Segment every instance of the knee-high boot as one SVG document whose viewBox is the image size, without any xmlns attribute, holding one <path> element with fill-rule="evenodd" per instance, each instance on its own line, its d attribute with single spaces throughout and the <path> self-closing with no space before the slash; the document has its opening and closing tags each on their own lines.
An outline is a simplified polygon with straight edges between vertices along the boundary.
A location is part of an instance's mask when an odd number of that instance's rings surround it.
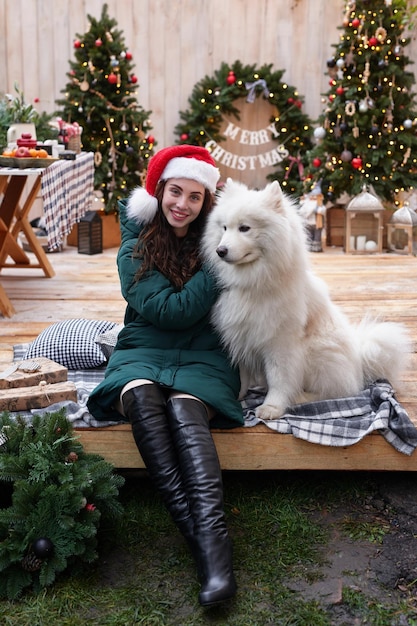
<svg viewBox="0 0 417 626">
<path fill-rule="evenodd" d="M 199 401 L 191 398 L 175 397 L 167 401 L 167 413 L 179 460 L 184 487 L 194 521 L 194 535 L 196 543 L 198 566 L 202 585 L 199 596 L 200 605 L 206 606 L 220 603 L 234 596 L 236 592 L 236 584 L 233 571 L 232 558 L 232 549 L 226 525 L 223 504 L 223 493 L 222 476 L 216 449 L 209 428 L 209 422 L 206 407 Z"/>
<path fill-rule="evenodd" d="M 174 443 L 171 434 L 166 413 L 166 400 L 160 388 L 156 384 L 152 383 L 134 387 L 123 394 L 122 401 L 125 414 L 131 423 L 133 436 L 136 444 L 151 478 L 160 493 L 161 497 L 173 520 L 186 540 L 195 558 L 194 523 L 190 511 L 188 500 L 185 493 Z"/>
</svg>

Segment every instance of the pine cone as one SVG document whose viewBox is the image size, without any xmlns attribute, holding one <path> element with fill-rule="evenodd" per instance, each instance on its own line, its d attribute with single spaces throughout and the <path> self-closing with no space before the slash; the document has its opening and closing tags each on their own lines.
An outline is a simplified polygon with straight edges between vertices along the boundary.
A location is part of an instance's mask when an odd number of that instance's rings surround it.
<svg viewBox="0 0 417 626">
<path fill-rule="evenodd" d="M 43 561 L 39 558 L 31 551 L 23 558 L 21 564 L 23 569 L 29 572 L 33 572 L 38 570 L 41 568 L 42 564 Z"/>
</svg>

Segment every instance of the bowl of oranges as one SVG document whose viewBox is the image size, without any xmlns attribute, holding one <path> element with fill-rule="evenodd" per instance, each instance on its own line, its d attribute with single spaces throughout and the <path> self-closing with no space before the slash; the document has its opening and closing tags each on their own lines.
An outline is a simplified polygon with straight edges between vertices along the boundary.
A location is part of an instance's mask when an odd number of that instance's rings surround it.
<svg viewBox="0 0 417 626">
<path fill-rule="evenodd" d="M 21 146 L 13 149 L 5 149 L 0 156 L 0 166 L 5 167 L 16 167 L 20 169 L 29 168 L 44 168 L 50 165 L 59 159 L 50 156 L 46 150 L 42 148 L 28 147 Z"/>
</svg>

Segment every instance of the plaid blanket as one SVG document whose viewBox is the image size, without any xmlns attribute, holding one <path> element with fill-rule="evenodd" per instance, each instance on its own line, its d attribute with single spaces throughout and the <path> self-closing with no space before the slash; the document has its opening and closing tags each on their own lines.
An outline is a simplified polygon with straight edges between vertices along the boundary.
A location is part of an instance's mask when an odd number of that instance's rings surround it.
<svg viewBox="0 0 417 626">
<path fill-rule="evenodd" d="M 365 389 L 357 396 L 295 405 L 288 408 L 286 412 L 280 419 L 262 422 L 277 433 L 289 434 L 315 444 L 343 447 L 355 444 L 370 433 L 377 431 L 399 452 L 410 455 L 417 446 L 417 430 L 405 410 L 396 399 L 394 390 L 387 380 L 378 380 Z M 264 390 L 252 390 L 243 402 L 245 417 L 245 426 L 254 426 L 262 421 L 255 417 L 255 408 L 263 402 Z"/>
<path fill-rule="evenodd" d="M 289 434 L 312 443 L 329 446 L 343 447 L 353 445 L 372 432 L 378 432 L 398 451 L 409 456 L 417 446 L 417 430 L 405 410 L 396 399 L 394 390 L 387 380 L 380 380 L 375 382 L 356 396 L 352 397 L 295 405 L 288 408 L 286 414 L 279 419 L 261 422 L 255 415 L 255 408 L 264 402 L 265 390 L 261 388 L 250 389 L 242 404 L 246 427 L 253 427 L 262 422 L 274 433 Z M 29 418 L 35 411 L 52 412 L 65 406 L 68 418 L 76 428 L 89 427 L 103 427 L 120 423 L 120 422 L 99 422 L 87 411 L 87 402 L 89 395 L 104 377 L 105 368 L 77 371 L 68 370 L 68 380 L 73 381 L 77 388 L 77 402 L 60 402 L 44 409 L 34 410 L 23 415 Z M 21 360 L 27 352 L 29 343 L 14 346 L 14 360 Z"/>
<path fill-rule="evenodd" d="M 45 229 L 48 235 L 48 248 L 52 250 L 61 246 L 64 238 L 71 230 L 75 222 L 79 222 L 86 212 L 91 210 L 94 179 L 94 153 L 82 153 L 73 160 L 60 160 L 52 164 L 42 172 L 41 187 L 45 220 Z"/>
</svg>

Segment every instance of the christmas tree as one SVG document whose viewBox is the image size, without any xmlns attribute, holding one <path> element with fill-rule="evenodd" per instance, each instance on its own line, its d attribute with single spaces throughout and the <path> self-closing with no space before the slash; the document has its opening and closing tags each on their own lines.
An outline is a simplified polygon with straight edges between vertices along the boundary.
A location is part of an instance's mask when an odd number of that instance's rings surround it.
<svg viewBox="0 0 417 626">
<path fill-rule="evenodd" d="M 64 91 L 66 97 L 56 102 L 63 107 L 60 114 L 64 122 L 81 126 L 83 131 L 81 136 L 83 151 L 95 153 L 95 188 L 102 192 L 107 211 L 117 210 L 117 199 L 125 196 L 132 188 L 143 184 L 148 160 L 152 154 L 155 143 L 154 137 L 149 133 L 152 128 L 149 119 L 150 112 L 144 110 L 137 102 L 135 91 L 138 87 L 137 78 L 133 71 L 132 54 L 126 47 L 123 35 L 117 28 L 117 22 L 108 16 L 106 4 L 103 4 L 100 21 L 89 15 L 90 29 L 85 35 L 77 35 L 74 41 L 75 60 L 70 62 L 70 70 L 67 74 L 69 80 Z M 63 123 L 64 134 L 67 129 Z"/>
<path fill-rule="evenodd" d="M 327 61 L 330 88 L 324 95 L 328 104 L 318 120 L 319 124 L 314 133 L 318 143 L 309 155 L 309 165 L 306 171 L 305 192 L 307 193 L 319 183 L 326 201 L 335 201 L 345 192 L 351 197 L 363 191 L 364 186 L 382 199 L 390 202 L 395 201 L 397 192 L 409 189 L 416 185 L 417 159 L 416 113 L 412 86 L 415 81 L 413 73 L 405 69 L 410 63 L 405 50 L 411 39 L 405 35 L 414 9 L 409 8 L 407 0 L 349 0 L 346 5 L 339 43 L 334 45 L 335 55 Z"/>
</svg>

